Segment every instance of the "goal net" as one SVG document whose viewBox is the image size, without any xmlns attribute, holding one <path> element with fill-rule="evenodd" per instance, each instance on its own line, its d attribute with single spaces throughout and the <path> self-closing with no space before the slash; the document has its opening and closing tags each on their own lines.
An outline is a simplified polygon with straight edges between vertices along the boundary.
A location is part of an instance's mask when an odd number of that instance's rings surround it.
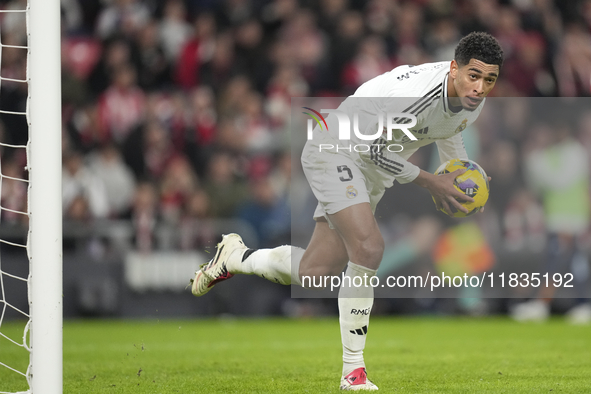
<svg viewBox="0 0 591 394">
<path fill-rule="evenodd" d="M 61 255 L 62 245 L 61 168 L 60 0 L 11 1 L 0 10 L 0 393 L 62 393 L 62 286 Z"/>
</svg>

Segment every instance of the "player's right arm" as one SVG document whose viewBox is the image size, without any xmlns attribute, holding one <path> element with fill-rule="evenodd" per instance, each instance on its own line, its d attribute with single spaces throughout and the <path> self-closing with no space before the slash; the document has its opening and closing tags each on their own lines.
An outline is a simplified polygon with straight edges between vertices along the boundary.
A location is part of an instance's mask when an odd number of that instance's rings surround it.
<svg viewBox="0 0 591 394">
<path fill-rule="evenodd" d="M 474 201 L 472 198 L 462 193 L 454 187 L 454 181 L 456 177 L 464 173 L 466 169 L 460 169 L 448 174 L 438 175 L 432 174 L 421 169 L 420 172 L 413 182 L 418 185 L 427 189 L 431 194 L 438 210 L 443 209 L 450 217 L 452 214 L 451 206 L 454 206 L 458 210 L 468 214 L 468 210 L 456 199 L 472 202 Z"/>
</svg>

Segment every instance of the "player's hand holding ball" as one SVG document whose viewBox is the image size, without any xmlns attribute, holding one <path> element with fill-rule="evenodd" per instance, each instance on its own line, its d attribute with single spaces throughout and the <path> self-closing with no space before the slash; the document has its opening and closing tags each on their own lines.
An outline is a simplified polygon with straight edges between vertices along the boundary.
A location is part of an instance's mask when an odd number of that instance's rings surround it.
<svg viewBox="0 0 591 394">
<path fill-rule="evenodd" d="M 461 193 L 473 199 L 473 201 L 466 201 L 456 200 L 469 211 L 466 213 L 459 210 L 451 204 L 449 204 L 451 215 L 442 207 L 441 211 L 453 217 L 465 217 L 470 216 L 477 212 L 482 210 L 488 199 L 490 190 L 489 183 L 489 178 L 481 167 L 476 162 L 469 160 L 452 159 L 444 163 L 436 170 L 435 174 L 438 175 L 450 174 L 457 170 L 466 170 L 457 176 L 454 181 L 454 187 Z"/>
</svg>

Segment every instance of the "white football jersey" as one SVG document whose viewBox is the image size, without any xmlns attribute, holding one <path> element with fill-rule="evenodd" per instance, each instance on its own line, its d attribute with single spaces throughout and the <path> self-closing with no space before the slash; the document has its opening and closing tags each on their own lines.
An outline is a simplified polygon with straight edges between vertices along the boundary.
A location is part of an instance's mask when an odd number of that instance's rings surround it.
<svg viewBox="0 0 591 394">
<path fill-rule="evenodd" d="M 326 119 L 331 140 L 339 145 L 339 153 L 345 153 L 353 159 L 375 186 L 390 187 L 395 179 L 400 183 L 410 183 L 418 176 L 420 169 L 406 160 L 421 147 L 436 141 L 442 163 L 453 158 L 468 159 L 462 138 L 461 132 L 476 120 L 482 108 L 484 100 L 475 111 L 462 110 L 456 113 L 449 109 L 447 94 L 448 76 L 451 62 L 438 62 L 414 66 L 400 66 L 361 85 L 354 94 L 343 101 L 338 110 L 351 115 L 357 114 L 357 124 L 360 134 L 378 136 L 375 140 L 370 141 L 361 139 L 351 132 L 351 140 L 339 140 L 339 130 L 337 117 L 331 114 Z M 393 130 L 391 140 L 386 139 L 386 113 L 408 113 L 416 116 L 417 121 L 416 125 L 408 129 L 418 140 L 412 140 L 400 129 Z M 405 118 L 394 118 L 394 123 L 404 124 Z M 353 145 L 367 145 L 362 149 L 350 149 Z M 381 135 L 378 131 L 381 125 L 383 129 Z M 355 124 L 351 116 L 351 126 Z M 377 120 L 384 119 L 381 124 Z"/>
</svg>

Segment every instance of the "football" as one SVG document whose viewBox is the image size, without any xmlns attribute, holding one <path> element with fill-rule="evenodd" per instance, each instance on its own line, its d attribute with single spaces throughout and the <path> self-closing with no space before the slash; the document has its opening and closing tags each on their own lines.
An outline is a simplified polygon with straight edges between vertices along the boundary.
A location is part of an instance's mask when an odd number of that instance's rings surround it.
<svg viewBox="0 0 591 394">
<path fill-rule="evenodd" d="M 452 217 L 465 217 L 470 216 L 479 211 L 486 203 L 488 199 L 490 190 L 489 186 L 488 177 L 484 170 L 475 162 L 470 160 L 453 159 L 444 163 L 436 170 L 435 174 L 440 175 L 453 172 L 463 168 L 467 171 L 455 178 L 454 185 L 459 191 L 473 198 L 475 202 L 460 201 L 463 206 L 467 208 L 469 212 L 465 213 L 457 210 L 450 204 L 452 211 Z M 440 210 L 445 213 L 443 209 Z"/>
</svg>

